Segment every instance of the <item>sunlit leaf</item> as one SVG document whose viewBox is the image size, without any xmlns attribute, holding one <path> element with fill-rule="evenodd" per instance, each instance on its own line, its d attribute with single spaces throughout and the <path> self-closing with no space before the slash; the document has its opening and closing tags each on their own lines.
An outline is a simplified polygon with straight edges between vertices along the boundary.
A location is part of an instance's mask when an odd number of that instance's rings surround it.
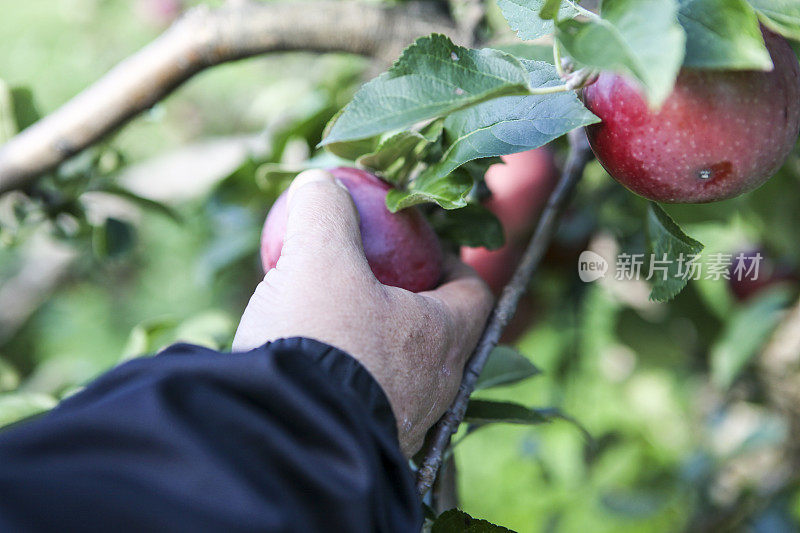
<svg viewBox="0 0 800 533">
<path fill-rule="evenodd" d="M 125 361 L 137 357 L 145 355 L 151 355 L 161 347 L 160 342 L 163 341 L 164 334 L 174 329 L 177 324 L 177 320 L 172 317 L 160 317 L 146 320 L 136 325 L 131 331 L 122 352 L 121 361 Z"/>
<path fill-rule="evenodd" d="M 419 39 L 405 50 L 389 71 L 364 85 L 335 121 L 321 145 L 360 139 L 367 139 L 384 132 L 405 128 L 425 120 L 438 117 L 499 96 L 528 93 L 530 89 L 526 72 L 518 60 L 512 56 L 492 49 L 472 50 L 455 45 L 446 36 L 435 34 Z"/>
<path fill-rule="evenodd" d="M 501 9 L 511 28 L 524 40 L 533 40 L 554 32 L 553 20 L 540 18 L 540 12 L 549 0 L 498 0 L 497 4 Z M 559 7 L 557 18 L 561 20 L 578 16 L 579 12 L 574 6 L 572 1 L 564 0 Z"/>
<path fill-rule="evenodd" d="M 684 65 L 694 68 L 768 70 L 772 68 L 772 63 L 763 41 L 757 17 L 745 0 L 679 0 L 680 4 L 678 18 L 687 35 Z"/>
<path fill-rule="evenodd" d="M 0 80 L 0 146 L 14 136 L 18 130 L 17 124 L 14 111 L 14 99 L 10 87 L 2 80 Z"/>
<path fill-rule="evenodd" d="M 558 40 L 569 55 L 579 63 L 602 70 L 610 70 L 631 75 L 643 83 L 650 103 L 654 108 L 661 104 L 671 92 L 684 57 L 686 36 L 677 19 L 678 7 L 677 0 L 605 0 L 602 9 L 602 18 L 595 17 L 582 21 L 575 19 L 558 22 L 556 35 Z"/>
<path fill-rule="evenodd" d="M 0 357 L 0 392 L 7 392 L 16 389 L 20 381 L 19 373 L 14 366 L 4 359 Z"/>
<path fill-rule="evenodd" d="M 13 392 L 13 393 L 0 394 L 0 427 L 6 426 L 13 423 L 48 410 L 53 408 L 57 402 L 53 397 L 44 394 L 34 393 Z"/>
<path fill-rule="evenodd" d="M 579 127 L 598 122 L 597 117 L 587 110 L 572 91 L 550 94 L 499 98 L 452 114 L 445 119 L 444 126 L 449 147 L 439 163 L 430 167 L 420 176 L 419 181 L 440 179 L 468 161 L 480 158 L 505 155 L 537 148 Z M 542 62 L 521 60 L 530 74 L 530 85 L 535 88 L 556 86 L 562 84 L 553 65 Z"/>
<path fill-rule="evenodd" d="M 800 40 L 800 3 L 796 0 L 748 0 L 749 4 L 756 10 L 762 23 L 772 30 L 785 36 L 796 40 Z"/>
</svg>

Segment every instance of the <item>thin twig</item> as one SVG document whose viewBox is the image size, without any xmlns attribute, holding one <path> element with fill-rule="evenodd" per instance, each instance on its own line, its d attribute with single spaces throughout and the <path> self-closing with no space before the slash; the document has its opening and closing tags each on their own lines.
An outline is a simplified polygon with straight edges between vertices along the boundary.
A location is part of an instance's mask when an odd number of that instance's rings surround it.
<svg viewBox="0 0 800 533">
<path fill-rule="evenodd" d="M 515 313 L 516 308 L 557 229 L 561 214 L 592 155 L 583 130 L 579 129 L 569 133 L 570 151 L 560 182 L 550 197 L 527 249 L 510 282 L 505 287 L 476 348 L 465 369 L 460 387 L 453 403 L 431 432 L 423 461 L 417 473 L 417 492 L 422 497 L 433 485 L 451 436 L 456 430 L 463 419 L 471 393 L 490 353 L 497 344 L 504 329 Z"/>
<path fill-rule="evenodd" d="M 459 42 L 462 38 L 452 21 L 429 3 L 413 2 L 391 7 L 352 1 L 329 1 L 278 3 L 241 0 L 213 10 L 202 6 L 190 10 L 159 38 L 114 68 L 102 78 L 56 111 L 0 146 L 0 194 L 21 187 L 112 132 L 143 111 L 151 107 L 192 76 L 210 66 L 274 51 L 300 50 L 326 52 L 338 51 L 373 57 L 389 62 L 417 37 L 435 32 L 446 33 Z"/>
</svg>

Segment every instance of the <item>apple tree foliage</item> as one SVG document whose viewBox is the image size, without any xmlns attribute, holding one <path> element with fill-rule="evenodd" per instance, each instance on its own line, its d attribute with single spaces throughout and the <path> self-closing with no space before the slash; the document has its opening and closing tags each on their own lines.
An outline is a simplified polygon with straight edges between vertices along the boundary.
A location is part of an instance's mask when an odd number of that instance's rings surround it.
<svg viewBox="0 0 800 533">
<path fill-rule="evenodd" d="M 447 37 L 436 34 L 421 38 L 405 50 L 388 71 L 363 86 L 348 105 L 332 120 L 321 144 L 330 151 L 387 177 L 400 188 L 386 199 L 392 211 L 431 202 L 449 211 L 471 206 L 476 213 L 475 185 L 491 158 L 537 148 L 598 119 L 583 106 L 575 92 L 568 90 L 553 63 L 530 60 L 498 49 L 467 49 L 453 44 Z M 605 0 L 599 15 L 570 0 L 497 0 L 502 12 L 523 41 L 553 36 L 555 58 L 568 57 L 579 68 L 619 72 L 634 77 L 644 89 L 651 106 L 658 107 L 672 91 L 679 69 L 768 70 L 773 68 L 759 29 L 760 22 L 789 38 L 796 38 L 800 20 L 797 4 L 789 0 L 772 2 L 737 0 Z M 654 204 L 648 207 L 645 222 L 651 254 L 677 265 L 680 254 L 699 254 L 703 245 L 685 235 L 662 208 Z M 683 289 L 687 282 L 674 265 L 667 278 L 653 278 L 652 300 L 668 301 Z M 496 224 L 474 223 L 469 241 L 460 243 L 497 248 Z"/>
<path fill-rule="evenodd" d="M 483 173 L 500 156 L 561 142 L 565 133 L 598 121 L 583 105 L 576 91 L 567 89 L 553 58 L 566 58 L 574 70 L 610 70 L 631 76 L 641 84 L 651 105 L 657 108 L 671 91 L 680 67 L 704 69 L 769 69 L 771 65 L 758 26 L 763 25 L 793 41 L 796 51 L 800 40 L 800 4 L 795 0 L 605 0 L 597 13 L 572 0 L 496 0 L 500 11 L 521 40 L 552 39 L 554 47 L 526 42 L 479 49 L 460 47 L 443 35 L 423 36 L 406 49 L 387 71 L 361 87 L 346 107 L 340 107 L 356 76 L 343 76 L 288 130 L 274 131 L 273 156 L 267 161 L 249 157 L 225 179 L 213 198 L 211 244 L 198 261 L 197 276 L 209 283 L 242 258 L 253 256 L 260 219 L 225 203 L 228 195 L 262 205 L 265 198 L 274 198 L 299 169 L 280 165 L 280 156 L 298 135 L 317 142 L 328 151 L 309 160 L 308 166 L 330 166 L 344 161 L 373 171 L 398 187 L 386 200 L 391 211 L 417 205 L 436 217 L 438 231 L 455 244 L 498 248 L 503 245 L 502 229 L 494 216 L 480 205 Z M 581 216 L 606 220 L 606 228 L 626 249 L 652 252 L 654 257 L 670 259 L 669 276 L 651 280 L 650 297 L 658 302 L 673 299 L 688 283 L 674 268 L 680 255 L 700 254 L 704 257 L 724 250 L 726 244 L 707 226 L 703 213 L 715 213 L 715 206 L 660 206 L 627 193 L 596 168 L 590 168 L 576 195 L 576 208 L 582 213 L 564 222 L 563 229 L 580 234 Z M 182 219 L 173 208 L 137 195 L 110 180 L 125 164 L 125 158 L 110 141 L 86 151 L 25 192 L 45 207 L 35 211 L 27 201 L 14 202 L 12 215 L 19 224 L 20 236 L 0 227 L 0 240 L 25 237 L 24 223 L 43 215 L 63 237 L 87 239 L 98 257 L 114 259 L 128 249 L 137 232 L 131 223 L 111 217 L 98 221 L 87 219 L 78 198 L 85 192 L 99 192 L 124 198 L 172 220 Z M 719 387 L 731 387 L 778 321 L 789 300 L 785 292 L 770 293 L 738 308 L 719 295 L 722 283 L 693 282 L 693 294 L 712 309 L 703 319 L 721 330 L 717 338 L 710 340 L 710 377 Z M 212 313 L 190 320 L 150 319 L 132 330 L 121 360 L 154 351 L 176 337 L 223 348 L 232 327 L 226 318 Z M 530 425 L 573 419 L 558 409 L 478 397 L 471 402 L 457 443 L 495 422 Z M 589 352 L 611 344 L 616 320 L 626 320 L 624 310 L 590 292 L 578 321 L 566 329 L 592 332 L 574 342 Z M 20 374 L 0 357 L 0 426 L 53 407 L 54 396 L 19 390 Z M 543 373 L 515 349 L 502 345 L 494 350 L 477 385 L 480 392 L 520 384 Z M 29 90 L 0 84 L 0 144 L 40 117 Z M 433 532 L 505 530 L 454 510 L 433 518 L 428 524 Z M 781 196 L 758 190 L 759 207 L 745 207 L 737 199 L 728 204 L 747 212 L 756 209 L 766 228 Z M 585 454 L 589 463 L 611 446 L 607 439 L 587 440 Z M 763 230 L 781 248 L 797 247 L 795 238 Z M 567 349 L 551 338 L 552 350 Z M 261 196 L 249 194 L 254 181 Z M 546 337 L 536 350 L 548 351 Z M 323 132 L 320 124 L 334 115 Z"/>
<path fill-rule="evenodd" d="M 430 202 L 450 212 L 468 208 L 475 212 L 463 218 L 475 220 L 481 210 L 474 193 L 486 166 L 496 157 L 544 146 L 571 131 L 599 120 L 585 109 L 575 92 L 566 88 L 554 63 L 527 59 L 502 50 L 487 48 L 473 51 L 456 45 L 443 35 L 424 36 L 408 47 L 387 72 L 367 83 L 330 123 L 321 144 L 334 154 L 356 160 L 358 164 L 385 176 L 399 188 L 386 199 L 390 211 Z M 498 0 L 499 8 L 523 41 L 552 35 L 555 62 L 566 56 L 575 68 L 619 72 L 638 80 L 651 106 L 657 109 L 671 92 L 680 68 L 735 70 L 768 70 L 773 68 L 758 25 L 763 24 L 789 38 L 797 38 L 800 19 L 796 3 L 735 0 L 604 0 L 599 15 L 570 0 Z M 687 285 L 687 273 L 679 271 L 684 257 L 700 255 L 705 246 L 685 233 L 662 207 L 650 201 L 642 210 L 641 227 L 649 257 L 662 259 L 669 266 L 665 277 L 652 277 L 650 299 L 663 302 L 673 298 Z M 715 379 L 729 385 L 775 324 L 786 297 L 779 296 L 733 320 L 732 329 L 714 353 Z M 516 404 L 472 401 L 465 422 L 478 425 L 489 420 L 517 423 L 540 423 L 547 420 L 541 412 Z M 446 235 L 461 244 L 497 247 L 491 223 L 454 224 L 471 231 Z M 740 337 L 742 321 L 754 319 L 762 334 Z"/>
</svg>

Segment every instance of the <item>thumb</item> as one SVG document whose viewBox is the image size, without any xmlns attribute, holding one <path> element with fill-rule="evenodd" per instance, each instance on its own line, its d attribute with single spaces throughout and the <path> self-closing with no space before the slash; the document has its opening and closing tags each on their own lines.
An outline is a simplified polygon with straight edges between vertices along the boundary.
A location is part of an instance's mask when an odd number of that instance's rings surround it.
<svg viewBox="0 0 800 533">
<path fill-rule="evenodd" d="M 319 274 L 322 280 L 338 273 L 349 274 L 370 271 L 364 254 L 359 226 L 359 216 L 347 188 L 325 170 L 308 170 L 298 175 L 289 188 L 287 194 L 287 221 L 285 237 L 280 259 L 281 266 L 290 270 Z"/>
</svg>

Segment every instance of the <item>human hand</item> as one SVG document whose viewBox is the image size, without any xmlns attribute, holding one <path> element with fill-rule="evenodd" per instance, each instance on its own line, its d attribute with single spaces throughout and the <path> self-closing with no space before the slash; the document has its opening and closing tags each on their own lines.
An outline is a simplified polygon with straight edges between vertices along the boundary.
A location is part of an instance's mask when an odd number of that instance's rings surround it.
<svg viewBox="0 0 800 533">
<path fill-rule="evenodd" d="M 454 258 L 447 258 L 443 283 L 435 290 L 417 293 L 381 284 L 374 276 L 364 255 L 359 228 L 358 214 L 348 192 L 325 171 L 311 170 L 298 175 L 289 189 L 286 236 L 279 261 L 257 287 L 242 317 L 233 344 L 234 351 L 249 350 L 279 338 L 309 337 L 339 348 L 357 359 L 379 383 L 389 400 L 397 420 L 401 449 L 409 457 L 420 448 L 427 430 L 440 418 L 456 394 L 465 362 L 476 344 L 492 305 L 491 292 L 474 271 Z"/>
</svg>

